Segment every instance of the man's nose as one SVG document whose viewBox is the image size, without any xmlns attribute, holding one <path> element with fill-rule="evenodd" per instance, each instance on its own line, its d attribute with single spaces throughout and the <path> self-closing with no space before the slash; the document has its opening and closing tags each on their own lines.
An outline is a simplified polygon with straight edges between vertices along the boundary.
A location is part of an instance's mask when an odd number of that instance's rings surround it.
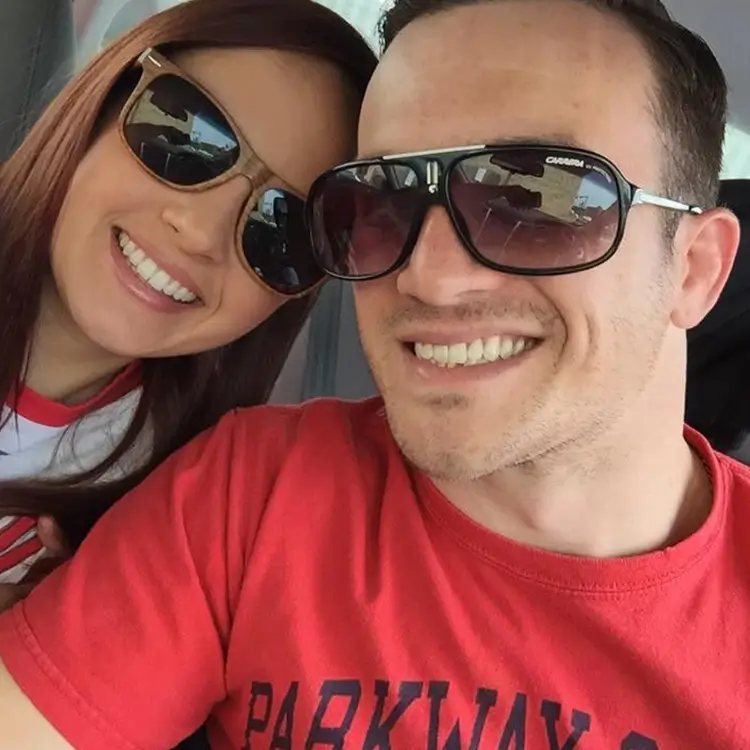
<svg viewBox="0 0 750 750">
<path fill-rule="evenodd" d="M 444 208 L 436 207 L 430 210 L 425 218 L 418 240 L 407 265 L 398 273 L 397 286 L 401 294 L 410 296 L 434 307 L 446 307 L 468 302 L 495 290 L 503 284 L 506 275 L 486 267 L 473 258 L 457 236 L 447 213 Z"/>
</svg>

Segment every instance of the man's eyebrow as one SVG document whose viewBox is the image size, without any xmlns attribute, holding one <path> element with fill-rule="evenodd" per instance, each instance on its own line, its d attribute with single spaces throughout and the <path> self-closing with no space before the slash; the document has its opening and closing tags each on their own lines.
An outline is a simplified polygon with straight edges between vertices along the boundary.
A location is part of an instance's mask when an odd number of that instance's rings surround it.
<svg viewBox="0 0 750 750">
<path fill-rule="evenodd" d="M 574 136 L 568 133 L 557 132 L 557 133 L 515 136 L 511 137 L 506 136 L 486 141 L 486 145 L 499 146 L 514 146 L 521 145 L 544 146 L 552 146 L 576 149 L 585 149 L 586 147 Z"/>
<path fill-rule="evenodd" d="M 486 139 L 476 139 L 462 143 L 456 143 L 446 146 L 394 148 L 380 150 L 368 149 L 357 154 L 356 161 L 371 160 L 405 154 L 444 150 L 453 148 L 457 149 L 481 146 L 520 146 L 524 145 L 533 146 L 558 147 L 577 149 L 584 149 L 588 148 L 570 133 L 560 133 L 508 136 Z"/>
</svg>

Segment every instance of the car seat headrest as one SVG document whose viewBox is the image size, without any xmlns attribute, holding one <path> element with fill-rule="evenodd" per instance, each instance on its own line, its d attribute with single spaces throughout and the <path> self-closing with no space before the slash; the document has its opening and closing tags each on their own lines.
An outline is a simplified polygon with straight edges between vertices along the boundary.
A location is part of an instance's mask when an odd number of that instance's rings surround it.
<svg viewBox="0 0 750 750">
<path fill-rule="evenodd" d="M 730 180 L 722 183 L 720 203 L 734 211 L 740 220 L 742 233 L 736 260 L 725 287 L 716 305 L 700 324 L 688 332 L 688 341 L 691 348 L 690 369 L 700 368 L 709 360 L 743 343 L 750 346 L 750 180 Z"/>
<path fill-rule="evenodd" d="M 714 308 L 701 323 L 688 333 L 688 354 L 686 408 L 686 420 L 688 424 L 702 432 L 717 449 L 742 457 L 737 452 L 750 432 L 750 399 L 748 395 L 748 383 L 750 379 L 750 180 L 734 180 L 723 183 L 719 202 L 735 211 L 741 223 L 742 234 L 736 260 L 724 289 Z"/>
</svg>

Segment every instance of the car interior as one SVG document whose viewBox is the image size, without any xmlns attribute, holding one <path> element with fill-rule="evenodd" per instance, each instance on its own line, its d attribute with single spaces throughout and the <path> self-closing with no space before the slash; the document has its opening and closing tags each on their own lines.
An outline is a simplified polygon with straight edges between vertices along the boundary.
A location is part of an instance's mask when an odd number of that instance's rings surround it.
<svg viewBox="0 0 750 750">
<path fill-rule="evenodd" d="M 46 0 L 42 3 L 25 0 L 4 0 L 0 5 L 0 146 L 0 160 L 12 152 L 35 119 L 71 74 L 112 39 L 145 17 L 184 0 Z M 689 382 L 687 404 L 688 422 L 705 432 L 719 447 L 750 459 L 750 439 L 743 449 L 743 436 L 750 431 L 750 406 L 743 408 L 744 372 L 750 368 L 750 269 L 746 238 L 729 283 L 715 310 L 689 336 Z M 374 386 L 359 344 L 350 286 L 336 280 L 325 285 L 311 317 L 298 338 L 271 399 L 276 402 L 291 403 L 317 397 L 363 398 L 374 394 Z M 731 86 L 731 122 L 726 136 L 722 197 L 746 225 L 750 220 L 750 55 L 745 40 L 746 29 L 750 27 L 750 5 L 744 0 L 726 0 L 710 5 L 700 0 L 665 0 L 676 18 L 702 35 L 717 52 Z M 327 5 L 344 16 L 376 46 L 376 23 L 385 0 L 322 0 Z"/>
<path fill-rule="evenodd" d="M 0 160 L 10 154 L 47 103 L 71 75 L 110 40 L 148 16 L 184 0 L 46 0 L 42 3 L 25 0 L 4 0 L 0 5 L 0 138 Z M 701 430 L 720 448 L 750 462 L 750 404 L 743 393 L 750 367 L 750 251 L 746 233 L 732 276 L 715 310 L 689 336 L 687 422 Z M 359 344 L 350 285 L 333 280 L 324 287 L 312 315 L 297 340 L 272 396 L 273 402 L 286 403 L 327 396 L 358 399 L 372 395 L 375 389 Z M 668 7 L 678 20 L 701 34 L 715 50 L 728 77 L 731 90 L 731 118 L 725 145 L 722 202 L 733 209 L 746 227 L 750 219 L 750 56 L 744 35 L 750 26 L 750 5 L 744 0 L 724 0 L 710 5 L 700 0 L 665 0 Z M 376 46 L 376 21 L 385 0 L 321 0 L 356 26 Z"/>
<path fill-rule="evenodd" d="M 731 84 L 731 122 L 726 139 L 721 201 L 737 213 L 745 229 L 739 255 L 728 284 L 718 304 L 701 325 L 689 332 L 687 422 L 707 435 L 716 446 L 750 464 L 750 399 L 746 396 L 750 373 L 750 148 L 750 51 L 746 37 L 750 24 L 750 3 L 746 0 L 664 0 L 677 19 L 700 33 L 716 51 Z M 12 153 L 31 124 L 67 79 L 107 42 L 147 16 L 183 0 L 1 0 L 0 13 L 0 162 Z M 333 280 L 325 285 L 313 312 L 296 343 L 273 394 L 274 402 L 293 403 L 316 397 L 364 398 L 376 391 L 359 345 L 350 285 Z M 325 4 L 342 14 L 376 45 L 375 28 L 383 0 L 323 0 Z M 184 750 L 206 746 L 198 737 L 185 743 Z"/>
</svg>

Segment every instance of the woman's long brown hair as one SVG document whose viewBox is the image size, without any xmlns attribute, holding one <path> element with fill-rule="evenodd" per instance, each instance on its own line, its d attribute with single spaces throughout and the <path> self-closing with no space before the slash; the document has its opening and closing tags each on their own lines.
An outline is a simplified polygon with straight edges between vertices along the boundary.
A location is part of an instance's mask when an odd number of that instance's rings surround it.
<svg viewBox="0 0 750 750">
<path fill-rule="evenodd" d="M 148 47 L 157 47 L 166 53 L 195 46 L 234 46 L 268 48 L 304 52 L 334 63 L 348 75 L 361 99 L 376 63 L 375 55 L 361 37 L 337 15 L 312 0 L 191 0 L 149 19 L 106 48 L 57 96 L 17 151 L 0 169 L 0 339 L 4 353 L 0 361 L 0 391 L 11 405 L 16 400 L 40 307 L 42 285 L 50 273 L 50 248 L 54 226 L 73 174 L 112 103 L 124 97 L 133 61 Z M 0 514 L 53 515 L 73 545 L 77 545 L 100 516 L 168 456 L 232 409 L 266 402 L 287 355 L 312 306 L 313 297 L 289 301 L 257 329 L 227 347 L 191 356 L 144 360 L 142 367 L 142 396 L 132 422 L 115 451 L 99 465 L 84 474 L 53 482 L 32 480 L 5 484 L 0 491 Z M 153 452 L 147 464 L 124 478 L 108 482 L 102 477 L 139 439 L 147 426 L 152 433 Z"/>
</svg>

